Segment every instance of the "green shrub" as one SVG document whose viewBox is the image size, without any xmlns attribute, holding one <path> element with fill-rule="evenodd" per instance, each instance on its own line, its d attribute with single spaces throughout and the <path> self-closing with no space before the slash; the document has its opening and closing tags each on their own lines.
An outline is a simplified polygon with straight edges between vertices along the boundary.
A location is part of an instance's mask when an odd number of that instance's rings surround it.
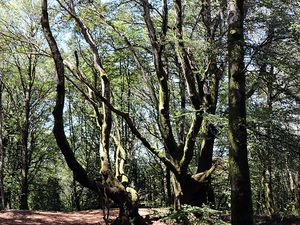
<svg viewBox="0 0 300 225">
<path fill-rule="evenodd" d="M 161 215 L 160 216 L 162 221 L 170 223 L 175 223 L 185 225 L 202 225 L 206 224 L 217 225 L 228 225 L 231 223 L 228 223 L 222 219 L 224 212 L 212 209 L 206 206 L 200 207 L 193 206 L 187 205 L 183 205 L 181 209 L 177 211 L 175 211 L 172 209 L 168 210 L 167 214 Z"/>
</svg>

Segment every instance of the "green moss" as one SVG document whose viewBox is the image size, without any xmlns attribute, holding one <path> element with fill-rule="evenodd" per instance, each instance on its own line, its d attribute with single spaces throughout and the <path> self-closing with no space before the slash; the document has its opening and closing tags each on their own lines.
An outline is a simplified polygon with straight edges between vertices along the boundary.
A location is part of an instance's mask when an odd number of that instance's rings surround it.
<svg viewBox="0 0 300 225">
<path fill-rule="evenodd" d="M 127 187 L 126 190 L 129 194 L 130 192 L 132 204 L 133 202 L 135 204 L 136 203 L 138 199 L 138 195 L 136 190 L 130 187 Z"/>
</svg>

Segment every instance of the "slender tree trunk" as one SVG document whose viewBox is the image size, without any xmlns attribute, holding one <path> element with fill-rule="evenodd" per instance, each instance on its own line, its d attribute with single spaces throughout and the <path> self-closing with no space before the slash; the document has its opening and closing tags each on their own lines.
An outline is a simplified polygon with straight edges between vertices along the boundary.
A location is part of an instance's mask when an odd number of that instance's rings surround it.
<svg viewBox="0 0 300 225">
<path fill-rule="evenodd" d="M 231 185 L 231 217 L 232 225 L 253 225 L 253 214 L 251 194 L 249 168 L 248 164 L 247 147 L 246 111 L 245 78 L 244 55 L 244 36 L 243 32 L 244 9 L 244 0 L 237 0 L 235 1 L 230 1 L 229 6 L 228 21 L 229 25 L 228 34 L 228 42 L 229 92 L 229 140 L 230 144 L 229 155 L 230 177 Z"/>
<path fill-rule="evenodd" d="M 73 199 L 72 204 L 74 208 L 75 205 L 76 210 L 79 211 L 81 210 L 80 197 L 79 192 L 78 194 L 77 184 L 75 179 L 73 175 L 72 187 L 73 185 L 73 191 L 72 189 L 73 194 L 73 198 L 72 201 Z"/>
<path fill-rule="evenodd" d="M 274 77 L 275 75 L 273 70 L 273 66 L 271 66 L 271 68 L 267 81 L 268 79 L 267 90 L 267 101 L 269 118 L 267 122 L 267 136 L 271 138 L 267 144 L 265 151 L 266 151 L 265 159 L 266 161 L 265 167 L 266 166 L 264 173 L 265 185 L 265 192 L 266 190 L 265 197 L 266 197 L 265 202 L 266 206 L 267 214 L 271 216 L 274 212 L 273 190 L 272 179 L 272 148 L 271 150 L 272 142 L 272 138 L 273 134 L 272 133 L 273 103 L 273 88 L 274 82 L 276 78 Z"/>
<path fill-rule="evenodd" d="M 161 166 L 161 169 L 160 174 L 162 175 L 161 180 L 161 189 L 162 195 L 161 202 L 160 206 L 163 207 L 165 205 L 166 205 L 167 200 L 167 196 L 165 186 L 165 181 L 164 170 Z"/>
<path fill-rule="evenodd" d="M 103 102 L 102 104 L 102 108 L 104 117 L 103 118 L 101 129 L 102 129 L 101 138 L 100 149 L 101 169 L 100 171 L 102 175 L 106 176 L 109 174 L 106 174 L 110 171 L 109 152 L 109 144 L 111 129 L 112 119 L 111 115 L 111 111 Z M 107 76 L 103 69 L 99 70 L 102 71 L 101 77 L 102 95 L 106 98 L 109 103 L 110 101 L 110 84 Z"/>
<path fill-rule="evenodd" d="M 171 184 L 171 173 L 170 169 L 166 168 L 166 184 L 167 194 L 167 198 L 166 205 L 169 206 L 172 204 L 172 199 Z"/>
<path fill-rule="evenodd" d="M 29 145 L 30 125 L 30 97 L 31 93 L 29 93 L 26 89 L 25 92 L 25 100 L 24 107 L 25 115 L 25 119 L 22 131 L 22 156 L 21 177 L 21 188 L 20 205 L 20 209 L 28 210 L 29 209 L 28 202 L 28 177 L 30 158 L 29 160 L 30 154 Z"/>
<path fill-rule="evenodd" d="M 185 136 L 185 132 L 186 120 L 185 116 L 186 104 L 186 91 L 185 80 L 183 75 L 181 71 L 180 64 L 178 60 L 178 57 L 176 57 L 176 62 L 179 72 L 179 76 L 180 82 L 179 86 L 180 90 L 179 95 L 180 93 L 180 107 L 182 115 L 180 116 L 179 125 L 179 130 L 178 134 L 179 140 L 180 145 L 184 146 Z"/>
<path fill-rule="evenodd" d="M 29 151 L 28 147 L 29 129 L 29 112 L 28 103 L 26 100 L 25 105 L 25 124 L 23 128 L 22 135 L 22 157 L 21 176 L 21 185 L 20 204 L 20 209 L 24 209 L 25 210 L 29 209 L 28 204 L 28 182 L 29 162 Z"/>
<path fill-rule="evenodd" d="M 3 76 L 1 72 L 0 73 L 0 210 L 3 209 L 5 209 L 6 205 L 5 198 L 4 179 L 4 170 L 5 166 L 4 162 L 5 156 L 5 152 L 3 140 L 3 106 L 2 102 L 3 84 Z"/>
<path fill-rule="evenodd" d="M 76 149 L 75 142 L 76 139 L 75 136 L 76 135 L 74 131 L 73 117 L 72 102 L 71 90 L 69 88 L 69 98 L 70 98 L 68 102 L 68 110 L 69 128 L 70 128 L 69 130 L 71 137 L 70 143 L 73 149 L 74 149 Z M 80 211 L 81 207 L 80 202 L 80 196 L 78 192 L 77 185 L 74 173 L 73 175 L 72 188 L 72 206 L 76 208 L 77 211 Z M 81 137 L 83 136 L 83 132 L 81 132 Z M 83 119 L 79 122 L 82 124 Z M 74 150 L 74 154 L 75 153 L 77 152 Z M 84 142 L 83 140 L 80 141 Z"/>
<path fill-rule="evenodd" d="M 25 210 L 29 209 L 28 203 L 29 185 L 29 180 L 28 180 L 32 149 L 33 147 L 30 142 L 30 131 L 31 121 L 30 117 L 31 111 L 32 88 L 34 83 L 35 71 L 37 60 L 34 56 L 30 55 L 29 54 L 28 61 L 27 76 L 26 81 L 22 74 L 22 70 L 21 65 L 19 69 L 20 74 L 20 78 L 23 90 L 24 98 L 24 123 L 22 129 L 22 156 L 21 163 L 22 161 L 21 168 L 21 188 L 20 205 L 20 209 L 25 209 Z"/>
<path fill-rule="evenodd" d="M 268 216 L 272 216 L 272 215 L 274 212 L 273 197 L 272 193 L 272 189 L 271 178 L 270 179 L 271 174 L 268 169 L 266 169 L 263 171 L 263 175 L 262 184 L 264 195 L 263 193 L 264 199 L 263 198 L 264 206 L 264 211 Z"/>
</svg>

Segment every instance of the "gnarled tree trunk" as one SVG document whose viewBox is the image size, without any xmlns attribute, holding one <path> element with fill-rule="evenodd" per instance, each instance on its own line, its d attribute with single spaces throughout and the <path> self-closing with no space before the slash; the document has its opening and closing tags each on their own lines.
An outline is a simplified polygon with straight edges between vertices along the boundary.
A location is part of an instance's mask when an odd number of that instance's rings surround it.
<svg viewBox="0 0 300 225">
<path fill-rule="evenodd" d="M 64 130 L 63 113 L 65 97 L 65 66 L 59 49 L 50 29 L 47 7 L 47 0 L 42 0 L 42 15 L 41 22 L 43 29 L 44 35 L 49 45 L 55 65 L 57 74 L 56 103 L 53 113 L 54 117 L 54 128 L 53 130 L 56 141 L 60 149 L 63 154 L 68 166 L 74 172 L 74 177 L 80 184 L 97 192 L 101 195 L 106 195 L 117 203 L 120 208 L 119 218 L 114 222 L 117 224 L 130 224 L 141 225 L 145 224 L 143 218 L 138 214 L 137 199 L 136 193 L 128 187 L 126 188 L 116 179 L 111 178 L 109 182 L 106 176 L 110 175 L 107 170 L 110 168 L 106 165 L 108 162 L 108 156 L 104 154 L 107 154 L 108 136 L 107 134 L 110 129 L 109 124 L 105 123 L 102 124 L 106 126 L 102 132 L 104 140 L 102 142 L 103 154 L 101 156 L 102 160 L 101 174 L 103 175 L 97 181 L 90 178 L 85 170 L 76 159 L 73 151 L 66 137 Z M 104 83 L 108 81 L 101 67 L 100 58 L 96 55 L 98 54 L 97 49 L 92 41 L 87 29 L 81 22 L 79 18 L 75 16 L 74 11 L 70 11 L 71 15 L 74 16 L 76 21 L 86 33 L 83 33 L 91 47 L 94 55 L 95 65 L 100 71 Z M 108 91 L 106 83 L 103 90 L 104 92 Z M 106 102 L 105 109 L 109 103 L 105 97 Z M 78 69 L 72 72 L 79 72 Z M 109 111 L 105 113 L 110 113 L 110 108 Z M 107 118 L 110 116 L 106 114 Z M 106 121 L 110 123 L 112 121 Z M 107 132 L 104 135 L 103 132 Z"/>
</svg>

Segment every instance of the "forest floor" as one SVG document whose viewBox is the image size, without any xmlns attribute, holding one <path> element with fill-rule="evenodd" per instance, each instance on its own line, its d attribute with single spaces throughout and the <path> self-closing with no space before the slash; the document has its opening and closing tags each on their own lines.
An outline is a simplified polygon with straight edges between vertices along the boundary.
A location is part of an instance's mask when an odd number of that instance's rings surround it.
<svg viewBox="0 0 300 225">
<path fill-rule="evenodd" d="M 103 210 L 93 210 L 70 212 L 52 212 L 42 211 L 20 210 L 8 210 L 6 211 L 0 211 L 0 225 L 58 225 L 62 224 L 67 225 L 99 225 L 105 224 L 103 217 Z M 155 218 L 153 210 L 144 208 L 139 210 L 140 214 L 151 224 L 156 225 L 162 225 L 165 224 L 158 221 L 151 221 L 154 220 L 158 220 Z M 109 216 L 109 221 L 111 222 L 115 220 L 118 215 L 118 209 L 110 209 Z"/>
<path fill-rule="evenodd" d="M 3 225 L 62 225 L 60 224 L 69 225 L 100 225 L 104 224 L 103 214 L 102 210 L 93 210 L 74 212 L 50 212 L 40 211 L 18 210 L 10 210 L 6 211 L 0 211 L 0 224 Z M 275 220 L 268 220 L 268 218 L 261 217 L 257 220 L 257 224 L 262 225 L 300 225 L 300 218 L 298 217 L 283 218 Z M 167 225 L 166 223 L 160 222 L 152 209 L 140 208 L 140 214 L 147 220 L 148 224 L 157 225 Z M 109 220 L 111 222 L 117 217 L 118 213 L 118 209 L 110 209 Z"/>
</svg>

